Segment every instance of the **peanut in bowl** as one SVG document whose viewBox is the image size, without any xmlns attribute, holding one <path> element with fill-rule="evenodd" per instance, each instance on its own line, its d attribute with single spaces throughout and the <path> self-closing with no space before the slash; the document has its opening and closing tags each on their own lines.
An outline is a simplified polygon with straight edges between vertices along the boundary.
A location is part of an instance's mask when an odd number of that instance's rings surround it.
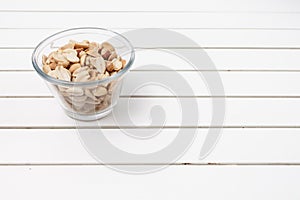
<svg viewBox="0 0 300 200">
<path fill-rule="evenodd" d="M 126 38 L 119 34 L 105 29 L 95 28 L 78 28 L 71 29 L 54 34 L 43 41 L 37 46 L 32 55 L 32 62 L 35 69 L 40 76 L 44 79 L 51 91 L 58 101 L 68 116 L 77 119 L 86 121 L 99 119 L 109 114 L 118 101 L 122 85 L 122 81 L 124 76 L 131 66 L 134 60 L 134 51 L 132 46 Z"/>
</svg>

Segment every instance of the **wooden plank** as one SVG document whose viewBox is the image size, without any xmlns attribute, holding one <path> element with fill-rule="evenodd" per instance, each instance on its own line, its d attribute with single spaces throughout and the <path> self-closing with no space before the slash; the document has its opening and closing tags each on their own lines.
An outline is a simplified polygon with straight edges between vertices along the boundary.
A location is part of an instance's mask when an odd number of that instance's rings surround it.
<svg viewBox="0 0 300 200">
<path fill-rule="evenodd" d="M 300 48 L 300 43 L 299 34 L 300 30 L 261 30 L 251 29 L 253 30 L 245 29 L 235 29 L 237 30 L 227 29 L 216 30 L 206 29 L 202 30 L 198 29 L 193 30 L 181 29 L 177 29 L 176 32 L 182 34 L 195 41 L 201 48 L 289 48 Z M 33 48 L 41 41 L 52 34 L 57 32 L 56 28 L 52 30 L 40 29 L 3 29 L 0 33 L 0 48 Z M 132 41 L 133 45 L 137 48 L 194 48 L 195 46 L 186 43 L 182 41 L 174 42 L 168 42 L 166 39 L 157 41 L 155 44 L 146 42 L 144 43 Z M 112 29 L 120 33 L 126 32 L 126 29 Z M 21 31 L 23 35 L 26 35 L 26 40 L 19 36 Z"/>
<path fill-rule="evenodd" d="M 41 167 L 10 167 L 1 167 L 0 174 L 2 176 L 0 183 L 3 189 L 0 196 L 6 199 L 20 199 L 19 197 L 36 200 L 42 198 L 46 200 L 57 199 L 61 198 L 77 200 L 86 199 L 97 199 L 101 198 L 110 199 L 144 199 L 148 200 L 153 199 L 200 199 L 202 198 L 215 200 L 220 199 L 243 199 L 247 200 L 256 199 L 272 199 L 277 200 L 284 199 L 288 196 L 289 200 L 298 200 L 300 197 L 299 193 L 300 167 L 298 166 L 287 167 L 277 166 L 259 166 L 255 167 L 245 166 L 204 166 L 200 167 L 188 166 L 172 166 L 165 170 L 152 174 L 135 176 L 116 172 L 106 167 L 92 166 L 87 167 L 83 166 Z"/>
<path fill-rule="evenodd" d="M 162 121 L 155 120 L 151 123 L 150 112 L 153 106 L 161 106 L 165 113 L 164 127 L 195 126 L 194 122 L 194 118 L 187 119 L 183 123 L 181 109 L 193 109 L 191 108 L 181 108 L 180 101 L 191 106 L 194 99 L 198 104 L 199 115 L 199 121 L 198 126 L 209 126 L 211 121 L 212 113 L 211 107 L 212 105 L 211 99 L 207 98 L 199 98 L 193 99 L 187 98 L 129 98 L 121 98 L 115 109 L 118 114 L 118 120 L 116 125 L 115 116 L 110 115 L 101 120 L 101 127 L 127 127 L 132 125 L 128 120 L 128 115 L 130 115 L 130 119 L 135 123 L 133 127 L 142 127 L 161 126 Z M 226 98 L 226 117 L 223 125 L 227 127 L 298 127 L 300 116 L 300 104 L 299 99 L 295 98 L 270 98 Z M 4 98 L 0 100 L 0 109 L 2 114 L 0 115 L 1 127 L 76 127 L 76 122 L 65 115 L 57 103 L 53 98 Z M 85 122 L 78 126 L 95 126 L 95 123 Z M 161 113 L 152 112 L 151 117 L 156 118 L 161 117 Z M 213 124 L 218 127 L 221 124 Z"/>
<path fill-rule="evenodd" d="M 226 128 L 222 130 L 222 136 L 211 154 L 203 160 L 199 160 L 199 153 L 206 136 L 208 129 L 198 129 L 196 137 L 191 146 L 184 155 L 174 162 L 178 164 L 182 163 L 203 164 L 215 163 L 222 164 L 294 164 L 300 163 L 300 149 L 298 143 L 300 136 L 300 129 L 236 129 Z M 57 165 L 70 164 L 81 164 L 90 165 L 104 162 L 96 161 L 86 150 L 80 141 L 77 130 L 70 129 L 0 129 L 0 165 L 22 165 L 26 164 L 41 165 L 53 164 Z M 161 129 L 159 134 L 156 137 L 145 140 L 128 137 L 124 132 L 130 133 L 131 129 L 102 129 L 98 134 L 104 134 L 108 141 L 121 150 L 133 153 L 146 154 L 150 152 L 158 151 L 172 142 L 178 133 L 178 129 Z M 133 160 L 128 162 L 120 161 L 112 164 L 142 164 Z M 150 129 L 139 129 L 141 135 L 145 131 L 155 131 Z M 153 160 L 153 164 L 164 163 Z"/>
<path fill-rule="evenodd" d="M 248 0 L 244 1 L 232 0 L 227 0 L 226 2 L 218 0 L 213 0 L 207 1 L 203 0 L 199 0 L 197 5 L 202 5 L 200 6 L 196 6 L 194 1 L 188 0 L 183 2 L 163 1 L 154 0 L 150 2 L 142 2 L 135 0 L 130 0 L 126 2 L 113 0 L 105 3 L 91 0 L 85 1 L 85 5 L 77 1 L 66 0 L 66 1 L 38 2 L 31 0 L 26 1 L 26 3 L 20 0 L 12 0 L 6 2 L 1 6 L 1 10 L 9 10 L 26 11 L 30 10 L 39 11 L 100 11 L 104 12 L 115 11 L 189 11 L 212 12 L 299 12 L 299 4 L 297 1 L 289 0 L 282 1 L 260 0 Z M 58 2 L 60 6 L 56 6 Z"/>
<path fill-rule="evenodd" d="M 258 49 L 260 50 L 244 49 L 209 49 L 201 50 L 190 49 L 181 51 L 186 52 L 206 52 L 207 54 L 214 63 L 217 70 L 300 70 L 300 50 L 280 49 L 274 50 Z M 140 66 L 155 64 L 165 65 L 175 70 L 192 70 L 196 69 L 180 58 L 171 53 L 172 50 L 152 49 L 136 50 L 136 57 L 134 62 L 133 69 Z M 31 62 L 31 55 L 33 51 L 32 49 L 0 49 L 0 58 L 2 62 L 0 64 L 0 70 L 33 70 Z M 204 64 L 198 67 L 204 70 L 211 70 Z"/>
<path fill-rule="evenodd" d="M 218 90 L 215 94 L 211 94 L 207 87 L 206 82 L 201 75 L 208 76 L 217 72 L 204 72 L 180 71 L 176 72 L 166 71 L 131 71 L 126 77 L 124 81 L 121 95 L 124 96 L 170 96 L 226 96 L 291 96 L 291 97 L 300 95 L 300 85 L 298 84 L 300 77 L 300 72 L 218 72 L 223 83 L 225 94 Z M 44 81 L 40 78 L 36 72 L 28 71 L 24 72 L 0 72 L 0 85 L 6 86 L 0 88 L 0 96 L 52 96 Z M 192 92 L 186 88 L 177 87 L 178 91 L 174 94 L 167 88 L 159 86 L 153 83 L 163 83 L 166 77 L 172 79 L 177 76 L 182 77 L 186 84 L 190 86 Z M 22 80 L 22 84 L 16 84 L 16 80 Z M 167 87 L 175 87 L 171 85 L 172 81 L 170 81 L 169 85 L 164 85 Z M 146 86 L 140 87 L 141 83 L 146 84 Z"/>
<path fill-rule="evenodd" d="M 170 13 L 162 12 L 156 13 L 140 12 L 142 13 L 128 12 L 124 13 L 116 12 L 106 13 L 108 12 L 84 12 L 79 15 L 75 12 L 56 12 L 52 13 L 44 12 L 0 12 L 0 17 L 1 21 L 0 28 L 57 28 L 80 27 L 95 27 L 120 28 L 265 28 L 299 28 L 300 24 L 297 19 L 300 15 L 299 13 L 220 13 L 206 13 L 188 12 Z M 28 23 L 22 23 L 22 20 L 26 21 Z"/>
</svg>

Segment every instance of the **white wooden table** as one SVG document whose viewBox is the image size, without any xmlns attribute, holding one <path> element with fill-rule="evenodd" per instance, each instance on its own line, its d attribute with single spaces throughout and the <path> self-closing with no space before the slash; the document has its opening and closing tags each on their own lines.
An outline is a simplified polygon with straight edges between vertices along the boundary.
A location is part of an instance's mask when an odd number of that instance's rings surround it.
<svg viewBox="0 0 300 200">
<path fill-rule="evenodd" d="M 300 199 L 300 193 L 300 29 L 300 2 L 292 0 L 273 1 L 269 0 L 240 1 L 236 0 L 222 1 L 158 1 L 96 1 L 88 0 L 79 2 L 67 1 L 12 1 L 1 2 L 0 13 L 0 174 L 1 199 L 178 199 Z M 223 82 L 227 103 L 223 134 L 213 152 L 204 160 L 198 160 L 199 150 L 204 140 L 209 122 L 207 115 L 211 112 L 208 107 L 211 96 L 207 92 L 203 82 L 187 64 L 179 60 L 172 60 L 171 65 L 195 87 L 195 97 L 183 98 L 196 98 L 203 116 L 200 120 L 196 139 L 191 147 L 181 159 L 167 168 L 156 173 L 144 175 L 129 175 L 113 171 L 94 160 L 81 144 L 77 134 L 74 120 L 67 117 L 59 107 L 41 79 L 33 70 L 30 60 L 31 53 L 38 42 L 53 33 L 69 27 L 91 26 L 108 28 L 119 32 L 139 28 L 167 28 L 186 35 L 201 45 L 215 63 Z M 177 121 L 173 118 L 168 121 L 162 132 L 164 136 L 151 143 L 138 144 L 125 138 L 120 131 L 111 125 L 110 116 L 101 122 L 106 128 L 107 136 L 119 146 L 131 151 L 146 151 L 176 134 Z M 136 95 L 140 105 L 148 105 L 154 102 L 162 102 L 167 112 L 174 112 L 172 105 L 176 97 L 151 88 Z M 142 52 L 137 52 L 135 65 L 167 60 L 160 52 L 153 49 Z M 137 71 L 133 69 L 128 76 L 147 76 L 148 71 Z M 144 117 L 140 112 L 135 117 L 140 117 L 141 124 L 148 125 L 148 112 Z M 121 101 L 127 98 L 126 85 L 122 93 Z M 177 48 L 189 49 L 189 46 L 181 46 Z M 131 165 L 136 163 L 125 163 Z"/>
</svg>

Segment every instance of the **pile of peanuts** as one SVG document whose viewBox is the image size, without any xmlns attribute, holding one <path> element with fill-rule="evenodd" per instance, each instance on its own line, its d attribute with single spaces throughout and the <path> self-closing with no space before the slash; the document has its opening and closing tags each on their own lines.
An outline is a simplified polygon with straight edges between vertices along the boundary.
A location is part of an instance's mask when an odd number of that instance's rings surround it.
<svg viewBox="0 0 300 200">
<path fill-rule="evenodd" d="M 120 71 L 126 65 L 126 61 L 117 55 L 115 48 L 109 42 L 98 43 L 85 40 L 81 42 L 70 40 L 69 43 L 61 47 L 56 51 L 51 52 L 48 56 L 44 55 L 42 59 L 43 65 L 43 72 L 56 79 L 73 82 L 83 82 L 100 80 L 112 76 Z M 96 112 L 107 108 L 111 103 L 111 96 L 117 81 L 113 81 L 92 87 L 80 87 L 75 85 L 71 87 L 63 86 L 57 86 L 59 93 L 64 99 L 66 104 L 76 111 L 85 114 Z"/>
</svg>

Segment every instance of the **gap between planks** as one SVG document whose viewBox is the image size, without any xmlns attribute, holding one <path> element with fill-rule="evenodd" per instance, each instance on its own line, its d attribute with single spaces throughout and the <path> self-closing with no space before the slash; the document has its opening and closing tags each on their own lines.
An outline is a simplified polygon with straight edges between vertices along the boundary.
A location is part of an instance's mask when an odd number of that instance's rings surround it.
<svg viewBox="0 0 300 200">
<path fill-rule="evenodd" d="M 178 96 L 167 96 L 159 95 L 161 96 L 143 95 L 137 95 L 139 96 L 133 95 L 120 95 L 120 98 L 252 98 L 267 99 L 271 98 L 282 99 L 295 99 L 300 98 L 300 96 L 299 95 L 293 96 L 253 96 L 201 96 L 197 95 L 191 96 L 186 96 L 182 95 Z M 7 98 L 11 98 L 9 99 L 16 98 L 46 98 L 44 99 L 50 98 L 54 98 L 54 96 L 36 96 L 32 95 L 34 96 L 0 96 L 0 99 Z"/>
<path fill-rule="evenodd" d="M 227 28 L 219 28 L 215 27 L 209 28 L 186 28 L 176 27 L 168 28 L 168 29 L 173 30 L 300 30 L 300 28 L 235 28 L 231 27 Z M 34 28 L 30 27 L 26 28 L 20 28 L 16 27 L 10 28 L 4 27 L 0 27 L 0 30 L 62 30 L 67 29 L 66 27 L 42 28 Z M 127 28 L 119 27 L 112 27 L 109 29 L 116 29 L 125 30 L 132 29 L 136 29 L 138 28 L 130 27 L 125 27 Z M 142 27 L 144 28 L 139 28 L 142 29 L 146 29 L 150 27 Z"/>
<path fill-rule="evenodd" d="M 246 70 L 241 69 L 235 70 L 236 69 L 230 70 L 232 69 L 224 70 L 207 70 L 205 69 L 201 70 L 189 69 L 165 70 L 153 70 L 149 69 L 141 70 L 133 69 L 129 71 L 140 72 L 168 72 L 172 71 L 181 72 L 300 72 L 300 68 L 299 70 L 280 70 L 282 69 L 276 70 L 272 70 L 264 69 L 260 70 L 256 69 L 253 70 L 249 69 L 244 69 Z M 33 72 L 36 70 L 26 69 L 9 69 L 1 70 L 0 68 L 0 73 L 3 72 Z"/>
<path fill-rule="evenodd" d="M 135 49 L 144 50 L 161 50 L 178 49 L 206 49 L 215 50 L 213 49 L 219 50 L 217 49 L 226 50 L 300 50 L 300 47 L 208 47 L 202 46 L 204 47 L 156 47 L 158 48 L 152 47 L 148 47 L 150 48 L 144 47 L 134 47 Z M 23 50 L 30 49 L 34 50 L 36 48 L 34 47 L 0 47 L 0 49 L 13 49 L 11 50 L 18 49 Z"/>
<path fill-rule="evenodd" d="M 146 126 L 101 126 L 101 129 L 147 129 L 147 128 L 151 129 L 155 128 L 172 129 L 180 129 L 178 128 L 187 129 L 193 128 L 202 129 L 210 129 L 208 128 L 215 129 L 244 129 L 270 129 L 274 128 L 279 129 L 299 129 L 300 127 L 300 126 L 271 126 L 268 125 L 264 126 L 162 126 L 164 127 L 158 126 L 150 126 L 152 127 Z M 81 127 L 71 126 L 56 126 L 58 127 L 52 126 L 17 126 L 19 127 L 11 126 L 0 126 L 0 130 L 3 129 L 48 129 L 52 130 L 77 129 L 99 129 L 99 127 L 97 126 L 85 126 Z"/>
<path fill-rule="evenodd" d="M 106 165 L 117 166 L 180 166 L 184 165 L 189 166 L 300 166 L 300 163 L 262 163 L 229 163 L 225 162 L 223 163 L 219 162 L 217 163 L 172 163 L 168 164 L 158 163 L 104 163 L 106 164 L 100 163 L 12 163 L 0 164 L 0 167 L 9 166 L 18 166 L 22 167 L 26 166 L 30 167 L 31 166 L 41 166 L 39 167 L 48 166 L 108 166 Z"/>
<path fill-rule="evenodd" d="M 298 11 L 224 11 L 212 11 L 214 10 L 207 11 L 183 10 L 108 10 L 58 10 L 18 10 L 8 9 L 6 10 L 0 10 L 0 12 L 6 12 L 10 13 L 11 12 L 26 13 L 30 12 L 37 13 L 45 13 L 43 12 L 52 13 L 211 13 L 230 14 L 300 14 L 300 12 Z"/>
<path fill-rule="evenodd" d="M 134 99 L 143 98 L 154 98 L 168 98 L 172 99 L 177 98 L 216 98 L 235 99 L 260 99 L 296 99 L 300 98 L 300 96 L 299 95 L 291 96 L 285 95 L 281 95 L 273 96 L 275 95 L 265 96 L 252 96 L 254 95 L 248 96 L 247 95 L 241 96 L 236 95 L 218 96 L 210 96 L 202 95 L 204 96 L 198 95 L 190 96 L 188 95 L 172 96 L 156 95 L 158 96 L 148 95 L 120 95 L 120 98 L 136 98 Z M 0 99 L 29 99 L 33 98 L 50 99 L 54 98 L 54 96 L 31 96 L 25 95 L 15 96 L 17 95 L 11 96 L 1 96 L 0 94 Z"/>
</svg>

